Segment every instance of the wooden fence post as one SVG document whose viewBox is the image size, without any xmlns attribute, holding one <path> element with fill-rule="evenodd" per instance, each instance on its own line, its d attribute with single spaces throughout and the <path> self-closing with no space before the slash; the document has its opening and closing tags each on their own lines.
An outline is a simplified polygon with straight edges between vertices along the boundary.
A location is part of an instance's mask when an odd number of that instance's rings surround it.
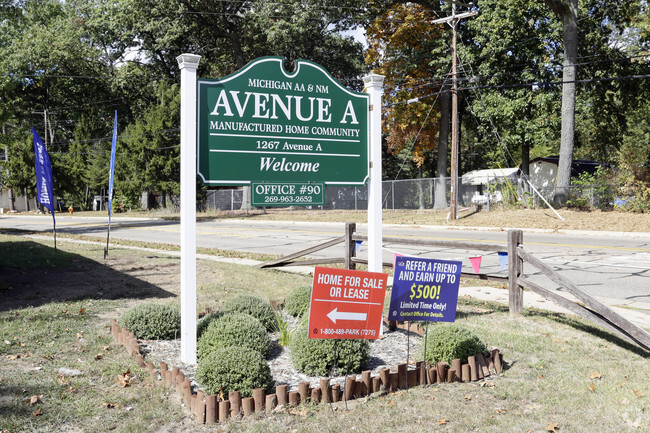
<svg viewBox="0 0 650 433">
<path fill-rule="evenodd" d="M 523 230 L 509 230 L 507 234 L 508 246 L 508 274 L 509 296 L 509 311 L 511 317 L 519 317 L 523 312 L 523 290 L 518 283 L 518 278 L 522 276 L 523 272 L 523 259 L 519 257 L 517 247 L 523 243 Z"/>
<path fill-rule="evenodd" d="M 348 222 L 345 226 L 345 268 L 355 270 L 357 265 L 351 260 L 356 254 L 356 242 L 351 239 L 356 230 L 356 223 L 352 223 Z"/>
</svg>

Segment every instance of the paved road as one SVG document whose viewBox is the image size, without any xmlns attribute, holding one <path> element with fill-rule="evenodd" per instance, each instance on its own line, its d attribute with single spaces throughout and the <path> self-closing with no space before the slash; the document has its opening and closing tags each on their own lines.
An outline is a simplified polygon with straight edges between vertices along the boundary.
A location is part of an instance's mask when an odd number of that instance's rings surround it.
<svg viewBox="0 0 650 433">
<path fill-rule="evenodd" d="M 524 248 L 551 266 L 584 290 L 610 304 L 629 305 L 636 303 L 650 304 L 650 234 L 617 234 L 592 232 L 548 233 L 526 229 L 524 233 Z M 271 254 L 289 254 L 315 245 L 343 234 L 345 224 L 253 221 L 249 220 L 219 220 L 197 222 L 197 245 L 203 247 Z M 429 227 L 384 226 L 384 236 L 408 238 L 486 243 L 501 246 L 506 250 L 506 231 L 492 230 L 454 229 Z M 116 218 L 112 221 L 111 238 L 179 244 L 179 222 L 157 220 Z M 412 247 L 396 244 L 385 244 L 384 261 L 391 261 L 394 253 L 445 259 L 463 260 L 463 270 L 472 271 L 469 257 L 482 255 L 481 272 L 507 275 L 501 269 L 497 254 L 471 250 L 430 247 Z M 86 218 L 62 215 L 57 217 L 57 232 L 93 235 L 106 239 L 106 218 Z M 18 228 L 40 231 L 51 231 L 51 216 L 0 215 L 0 228 Z M 527 278 L 550 289 L 558 288 L 530 265 L 525 265 L 524 272 Z M 312 257 L 342 256 L 342 245 L 314 253 Z M 364 244 L 359 247 L 358 256 L 367 257 Z M 366 234 L 366 226 L 359 224 L 359 232 Z"/>
</svg>

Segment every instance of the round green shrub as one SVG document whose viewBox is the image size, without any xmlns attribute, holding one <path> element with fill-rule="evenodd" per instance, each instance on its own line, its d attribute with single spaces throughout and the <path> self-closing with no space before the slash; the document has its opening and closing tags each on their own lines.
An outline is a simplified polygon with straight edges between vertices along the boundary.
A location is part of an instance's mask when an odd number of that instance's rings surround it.
<svg viewBox="0 0 650 433">
<path fill-rule="evenodd" d="M 235 312 L 249 314 L 260 321 L 267 331 L 272 331 L 275 321 L 274 312 L 270 304 L 261 298 L 251 295 L 240 295 L 225 302 L 221 310 L 222 313 L 230 313 Z"/>
<path fill-rule="evenodd" d="M 220 312 L 213 312 L 206 315 L 200 319 L 197 323 L 197 339 L 200 338 L 203 333 L 207 328 L 207 327 L 212 321 L 217 319 L 224 314 Z"/>
<path fill-rule="evenodd" d="M 243 347 L 256 351 L 266 358 L 271 348 L 271 340 L 263 325 L 255 318 L 247 314 L 239 313 L 227 313 L 209 323 L 207 327 L 198 340 L 197 347 L 197 357 L 200 359 L 206 357 L 209 353 L 218 348 L 234 346 Z"/>
<path fill-rule="evenodd" d="M 488 353 L 486 345 L 475 335 L 469 330 L 463 327 L 453 324 L 439 324 L 429 328 L 428 332 L 425 359 L 433 363 L 443 361 L 450 364 L 453 359 L 459 358 L 465 364 L 469 356 L 473 356 L 479 353 L 486 355 Z M 421 352 L 424 352 L 424 340 L 421 341 Z"/>
<path fill-rule="evenodd" d="M 295 317 L 303 316 L 309 309 L 311 298 L 311 287 L 307 286 L 295 288 L 288 296 L 285 301 L 285 306 L 284 308 L 286 312 Z"/>
<path fill-rule="evenodd" d="M 136 338 L 149 340 L 158 339 L 173 339 L 180 335 L 180 327 L 181 317 L 179 308 L 177 306 L 156 304 L 139 304 L 126 311 L 120 318 L 118 322 L 120 326 L 125 327 L 135 334 Z"/>
<path fill-rule="evenodd" d="M 359 373 L 367 364 L 369 360 L 370 345 L 368 341 L 363 339 L 355 340 L 313 339 L 308 339 L 308 324 L 303 324 L 292 337 L 290 345 L 292 362 L 295 368 L 302 373 L 313 376 L 321 376 L 329 374 L 330 370 L 335 367 L 342 372 L 346 371 L 349 362 L 349 372 Z"/>
<path fill-rule="evenodd" d="M 242 397 L 250 397 L 254 388 L 263 388 L 270 393 L 273 388 L 274 382 L 268 364 L 260 353 L 245 347 L 231 346 L 216 349 L 206 356 L 199 359 L 195 379 L 200 383 L 207 394 L 216 394 L 220 392 L 227 396 L 230 391 L 240 391 Z"/>
</svg>

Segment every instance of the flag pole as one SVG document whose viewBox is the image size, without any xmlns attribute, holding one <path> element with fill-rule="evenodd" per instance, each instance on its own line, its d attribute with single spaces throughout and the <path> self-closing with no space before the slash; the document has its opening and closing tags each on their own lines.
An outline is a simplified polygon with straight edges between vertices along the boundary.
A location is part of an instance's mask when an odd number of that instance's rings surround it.
<svg viewBox="0 0 650 433">
<path fill-rule="evenodd" d="M 109 244 L 110 232 L 110 220 L 108 226 L 107 235 L 106 246 L 104 250 L 104 258 L 105 260 L 108 255 Z"/>
<path fill-rule="evenodd" d="M 32 126 L 32 132 L 34 141 L 35 163 L 37 202 L 50 211 L 53 218 L 53 225 L 54 247 L 56 252 L 56 228 L 54 210 L 54 204 L 56 199 L 53 193 L 53 178 L 50 158 L 44 143 L 34 128 Z"/>
<path fill-rule="evenodd" d="M 116 151 L 117 131 L 117 110 L 115 110 L 114 125 L 112 140 L 111 151 L 109 174 L 108 202 L 108 219 L 107 236 L 106 247 L 104 250 L 104 260 L 108 256 L 110 233 L 111 214 L 112 206 L 113 187 L 114 179 L 114 175 L 115 155 Z"/>
</svg>

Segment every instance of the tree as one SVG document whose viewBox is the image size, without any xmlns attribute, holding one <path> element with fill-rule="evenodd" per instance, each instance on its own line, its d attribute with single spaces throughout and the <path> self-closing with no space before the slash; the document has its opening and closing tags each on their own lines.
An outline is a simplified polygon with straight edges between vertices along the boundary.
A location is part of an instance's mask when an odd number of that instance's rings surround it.
<svg viewBox="0 0 650 433">
<path fill-rule="evenodd" d="M 159 88 L 159 99 L 146 110 L 143 116 L 127 127 L 121 135 L 118 141 L 115 173 L 116 185 L 115 189 L 117 194 L 123 196 L 128 204 L 133 207 L 137 207 L 142 193 L 146 191 L 156 191 L 165 196 L 179 193 L 180 165 L 179 132 L 177 126 L 180 120 L 180 93 L 178 85 L 167 86 L 163 82 Z"/>
<path fill-rule="evenodd" d="M 571 181 L 571 169 L 573 158 L 575 131 L 576 74 L 578 57 L 578 0 L 545 0 L 546 4 L 560 17 L 563 25 L 563 41 L 564 47 L 562 99 L 562 119 L 561 142 L 554 200 L 556 204 L 563 205 L 568 198 L 568 191 Z"/>
<path fill-rule="evenodd" d="M 428 162 L 430 172 L 434 172 L 435 165 L 426 159 L 437 146 L 436 139 L 439 128 L 439 110 L 434 110 L 432 105 L 438 99 L 430 95 L 437 93 L 444 86 L 449 59 L 446 48 L 437 43 L 443 32 L 442 25 L 432 26 L 427 23 L 436 17 L 432 9 L 425 5 L 421 5 L 404 2 L 382 2 L 385 7 L 367 29 L 369 47 L 365 60 L 375 72 L 386 76 L 384 84 L 384 99 L 389 107 L 385 115 L 384 128 L 388 150 L 399 155 L 404 148 L 413 147 L 410 153 L 410 157 L 417 167 L 422 167 Z M 407 100 L 414 100 L 421 97 L 427 97 L 417 104 L 407 104 Z"/>
</svg>

